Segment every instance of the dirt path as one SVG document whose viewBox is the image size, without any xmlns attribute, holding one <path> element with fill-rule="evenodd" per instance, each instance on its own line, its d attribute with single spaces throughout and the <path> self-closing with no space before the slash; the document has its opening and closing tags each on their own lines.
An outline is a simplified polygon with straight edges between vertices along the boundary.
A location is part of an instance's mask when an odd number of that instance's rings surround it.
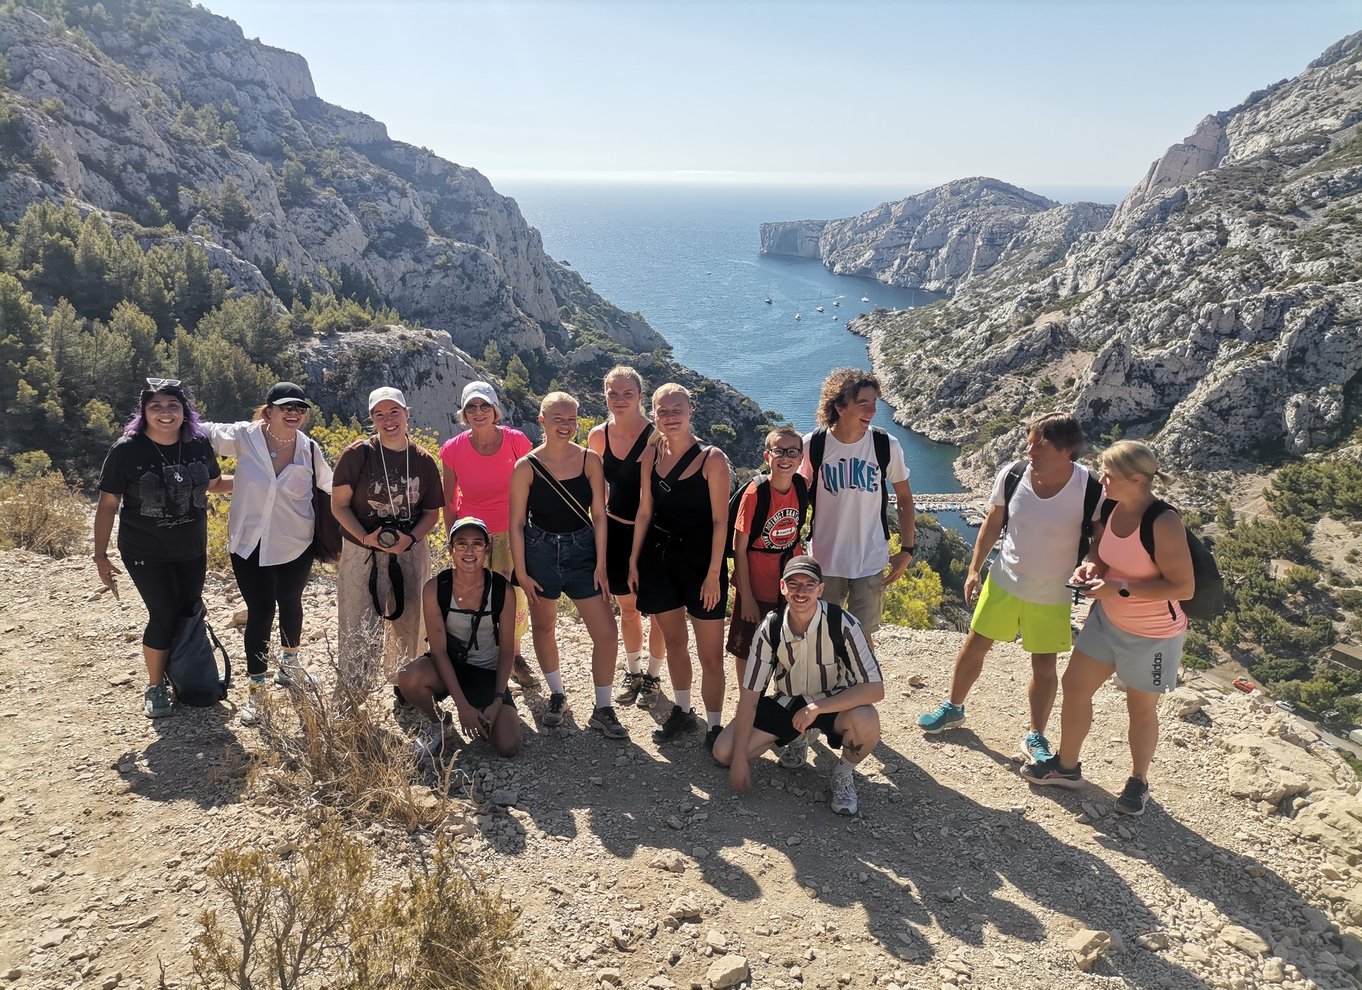
<svg viewBox="0 0 1362 990">
<path fill-rule="evenodd" d="M 859 817 L 839 819 L 827 809 L 826 776 L 835 755 L 819 744 L 807 769 L 785 772 L 769 756 L 756 764 L 753 792 L 735 797 L 693 733 L 660 748 L 648 739 L 652 713 L 621 710 L 632 739 L 613 743 L 584 727 L 590 704 L 581 631 L 562 626 L 572 712 L 561 729 L 538 731 L 543 689 L 521 697 L 525 750 L 511 762 L 472 746 L 456 760 L 491 800 L 478 807 L 466 855 L 524 909 L 523 951 L 566 986 L 705 987 L 737 955 L 745 958 L 752 988 L 977 987 L 1360 988 L 1362 972 L 1362 815 L 1355 778 L 1328 749 L 1268 724 L 1249 698 L 1187 691 L 1165 704 L 1152 810 L 1139 820 L 1118 820 L 1109 808 L 1127 773 L 1122 695 L 1102 688 L 1084 764 L 1091 787 L 1074 794 L 1031 791 L 1018 777 L 1013 756 L 1023 727 L 1027 662 L 1016 648 L 999 648 L 969 705 L 971 727 L 926 740 L 910 723 L 943 692 L 958 634 L 887 632 L 879 645 L 888 680 L 884 742 L 862 766 Z M 246 767 L 260 739 L 226 706 L 149 723 L 140 713 L 140 601 L 92 595 L 89 567 L 13 553 L 0 556 L 0 853 L 8 883 L 0 891 L 0 983 L 23 988 L 155 986 L 159 958 L 170 980 L 186 986 L 196 910 L 213 899 L 202 872 L 217 849 L 233 844 L 277 845 L 302 835 L 302 817 L 248 789 Z M 1081 928 L 1109 932 L 1114 943 L 1088 972 L 1079 972 L 1067 943 Z M 362 831 L 390 865 L 412 855 L 413 839 L 401 830 L 367 827 Z M 308 630 L 320 635 L 332 618 L 334 597 L 320 581 L 309 590 Z M 1249 781 L 1287 780 L 1289 796 L 1231 797 Z M 209 579 L 210 614 L 231 615 L 231 580 Z M 1330 801 L 1342 808 L 1311 838 L 1302 822 Z M 1309 781 L 1304 791 L 1291 790 L 1288 773 Z M 239 655 L 240 633 L 224 640 Z"/>
</svg>

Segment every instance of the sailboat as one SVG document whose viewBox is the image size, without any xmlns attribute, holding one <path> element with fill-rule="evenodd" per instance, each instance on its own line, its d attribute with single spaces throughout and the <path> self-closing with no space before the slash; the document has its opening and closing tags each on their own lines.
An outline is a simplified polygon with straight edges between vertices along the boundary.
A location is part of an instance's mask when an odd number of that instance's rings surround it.
<svg viewBox="0 0 1362 990">
<path fill-rule="evenodd" d="M 819 313 L 823 313 L 824 311 L 824 307 L 820 305 L 815 307 L 815 311 Z"/>
<path fill-rule="evenodd" d="M 800 321 L 802 318 L 801 314 L 797 313 L 796 313 L 794 317 L 795 321 Z"/>
<path fill-rule="evenodd" d="M 869 303 L 870 301 L 868 297 L 866 296 L 862 296 L 860 301 L 863 303 Z"/>
<path fill-rule="evenodd" d="M 772 299 L 768 289 L 766 296 L 765 294 L 764 302 L 768 305 L 772 304 Z"/>
<path fill-rule="evenodd" d="M 834 299 L 833 304 L 834 307 L 840 307 L 840 299 Z"/>
</svg>

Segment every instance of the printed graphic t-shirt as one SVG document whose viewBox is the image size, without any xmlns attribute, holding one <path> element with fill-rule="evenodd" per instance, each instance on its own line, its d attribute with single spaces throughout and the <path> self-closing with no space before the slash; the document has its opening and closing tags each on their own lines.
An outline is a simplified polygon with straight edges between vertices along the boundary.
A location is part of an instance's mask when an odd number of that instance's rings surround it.
<svg viewBox="0 0 1362 990">
<path fill-rule="evenodd" d="M 997 560 L 990 571 L 990 577 L 999 587 L 1021 600 L 1040 605 L 1061 605 L 1070 602 L 1070 593 L 1064 586 L 1075 568 L 1089 470 L 1075 463 L 1069 482 L 1056 495 L 1042 500 L 1032 487 L 1032 468 L 1028 465 L 1011 500 L 1009 522 Z M 995 479 L 990 500 L 992 506 L 1004 505 L 1004 488 L 1010 464 L 1002 468 Z M 1093 520 L 1100 518 L 1100 499 L 1094 509 Z"/>
<path fill-rule="evenodd" d="M 98 489 L 122 497 L 117 548 L 124 559 L 190 560 L 207 552 L 207 499 L 209 482 L 221 473 L 214 450 L 206 437 L 162 447 L 142 433 L 116 441 L 105 458 Z"/>
<path fill-rule="evenodd" d="M 750 583 L 754 595 L 759 602 L 776 603 L 780 601 L 779 584 L 785 553 L 768 551 L 791 551 L 791 555 L 800 554 L 798 524 L 798 497 L 792 485 L 784 494 L 770 487 L 770 514 L 759 532 L 752 537 L 750 549 L 746 549 Z M 734 548 L 737 553 L 748 546 L 747 534 L 752 532 L 756 507 L 756 485 L 749 484 L 740 502 L 735 524 Z"/>
<path fill-rule="evenodd" d="M 808 452 L 811 433 L 804 437 L 804 458 L 800 471 L 811 484 L 819 486 L 810 541 L 810 552 L 819 562 L 825 575 L 854 579 L 880 573 L 889 563 L 888 545 L 881 526 L 881 493 L 883 486 L 908 481 L 909 475 L 901 445 L 895 437 L 889 435 L 890 457 L 887 477 L 881 478 L 871 430 L 867 430 L 862 439 L 852 444 L 844 444 L 828 432 L 819 479 L 814 479 Z"/>
<path fill-rule="evenodd" d="M 440 460 L 453 471 L 457 480 L 453 517 L 474 516 L 480 518 L 487 524 L 490 533 L 500 533 L 509 531 L 509 484 L 516 461 L 531 451 L 533 445 L 523 432 L 510 428 L 500 427 L 503 442 L 497 452 L 490 455 L 478 454 L 471 442 L 470 431 L 466 431 L 445 442 L 440 449 Z"/>
<path fill-rule="evenodd" d="M 435 458 L 412 442 L 404 451 L 396 452 L 385 449 L 374 439 L 354 442 L 343 451 L 333 473 L 333 486 L 348 486 L 352 488 L 351 507 L 365 532 L 371 532 L 388 522 L 415 523 L 427 509 L 441 509 L 443 497 L 439 468 Z M 346 530 L 345 538 L 353 543 L 359 542 Z"/>
</svg>

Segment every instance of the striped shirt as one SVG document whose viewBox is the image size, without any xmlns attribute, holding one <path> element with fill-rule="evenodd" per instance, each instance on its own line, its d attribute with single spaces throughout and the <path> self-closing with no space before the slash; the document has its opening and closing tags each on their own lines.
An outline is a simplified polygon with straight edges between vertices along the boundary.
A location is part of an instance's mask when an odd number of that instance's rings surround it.
<svg viewBox="0 0 1362 990">
<path fill-rule="evenodd" d="M 762 695 L 772 682 L 775 700 L 784 705 L 793 697 L 802 697 L 810 701 L 822 700 L 857 684 L 882 682 L 882 675 L 859 623 L 851 613 L 843 610 L 842 633 L 848 662 L 841 662 L 833 645 L 827 621 L 827 603 L 820 601 L 816 615 L 803 635 L 797 635 L 790 629 L 788 608 L 766 615 L 755 634 L 742 687 Z M 776 647 L 771 646 L 771 632 L 775 622 L 781 622 Z"/>
</svg>

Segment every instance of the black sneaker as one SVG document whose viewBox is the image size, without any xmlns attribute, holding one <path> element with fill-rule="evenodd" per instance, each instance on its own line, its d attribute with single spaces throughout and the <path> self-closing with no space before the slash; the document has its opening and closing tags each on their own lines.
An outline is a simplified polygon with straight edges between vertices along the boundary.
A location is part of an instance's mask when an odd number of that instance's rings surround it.
<svg viewBox="0 0 1362 990">
<path fill-rule="evenodd" d="M 628 731 L 617 718 L 614 707 L 595 707 L 588 722 L 588 727 L 601 731 L 606 738 L 615 739 L 624 739 L 628 737 Z"/>
<path fill-rule="evenodd" d="M 651 708 L 657 701 L 661 693 L 661 677 L 642 673 L 640 685 L 636 698 L 636 703 L 641 708 Z"/>
<path fill-rule="evenodd" d="M 1149 789 L 1147 783 L 1131 775 L 1127 781 L 1122 793 L 1115 803 L 1115 810 L 1120 814 L 1128 816 L 1142 816 L 1150 799 Z"/>
<path fill-rule="evenodd" d="M 623 677 L 621 690 L 614 697 L 615 702 L 622 706 L 629 706 L 635 704 L 644 685 L 645 674 L 626 672 Z"/>
<path fill-rule="evenodd" d="M 1048 786 L 1052 785 L 1068 789 L 1076 789 L 1082 785 L 1081 762 L 1073 768 L 1062 768 L 1058 756 L 1056 756 L 1043 762 L 1028 764 L 1022 767 L 1021 774 L 1028 783 Z"/>
<path fill-rule="evenodd" d="M 704 740 L 704 745 L 707 751 L 712 755 L 715 743 L 722 730 L 721 726 L 710 726 L 707 731 Z"/>
<path fill-rule="evenodd" d="M 697 721 L 695 715 L 690 709 L 682 710 L 679 706 L 674 704 L 664 723 L 652 732 L 652 738 L 654 742 L 659 743 L 669 741 L 684 731 L 691 731 L 697 728 Z"/>
<path fill-rule="evenodd" d="M 548 705 L 542 720 L 543 724 L 550 727 L 559 726 L 562 722 L 568 699 L 564 693 L 552 693 L 549 699 Z"/>
</svg>

